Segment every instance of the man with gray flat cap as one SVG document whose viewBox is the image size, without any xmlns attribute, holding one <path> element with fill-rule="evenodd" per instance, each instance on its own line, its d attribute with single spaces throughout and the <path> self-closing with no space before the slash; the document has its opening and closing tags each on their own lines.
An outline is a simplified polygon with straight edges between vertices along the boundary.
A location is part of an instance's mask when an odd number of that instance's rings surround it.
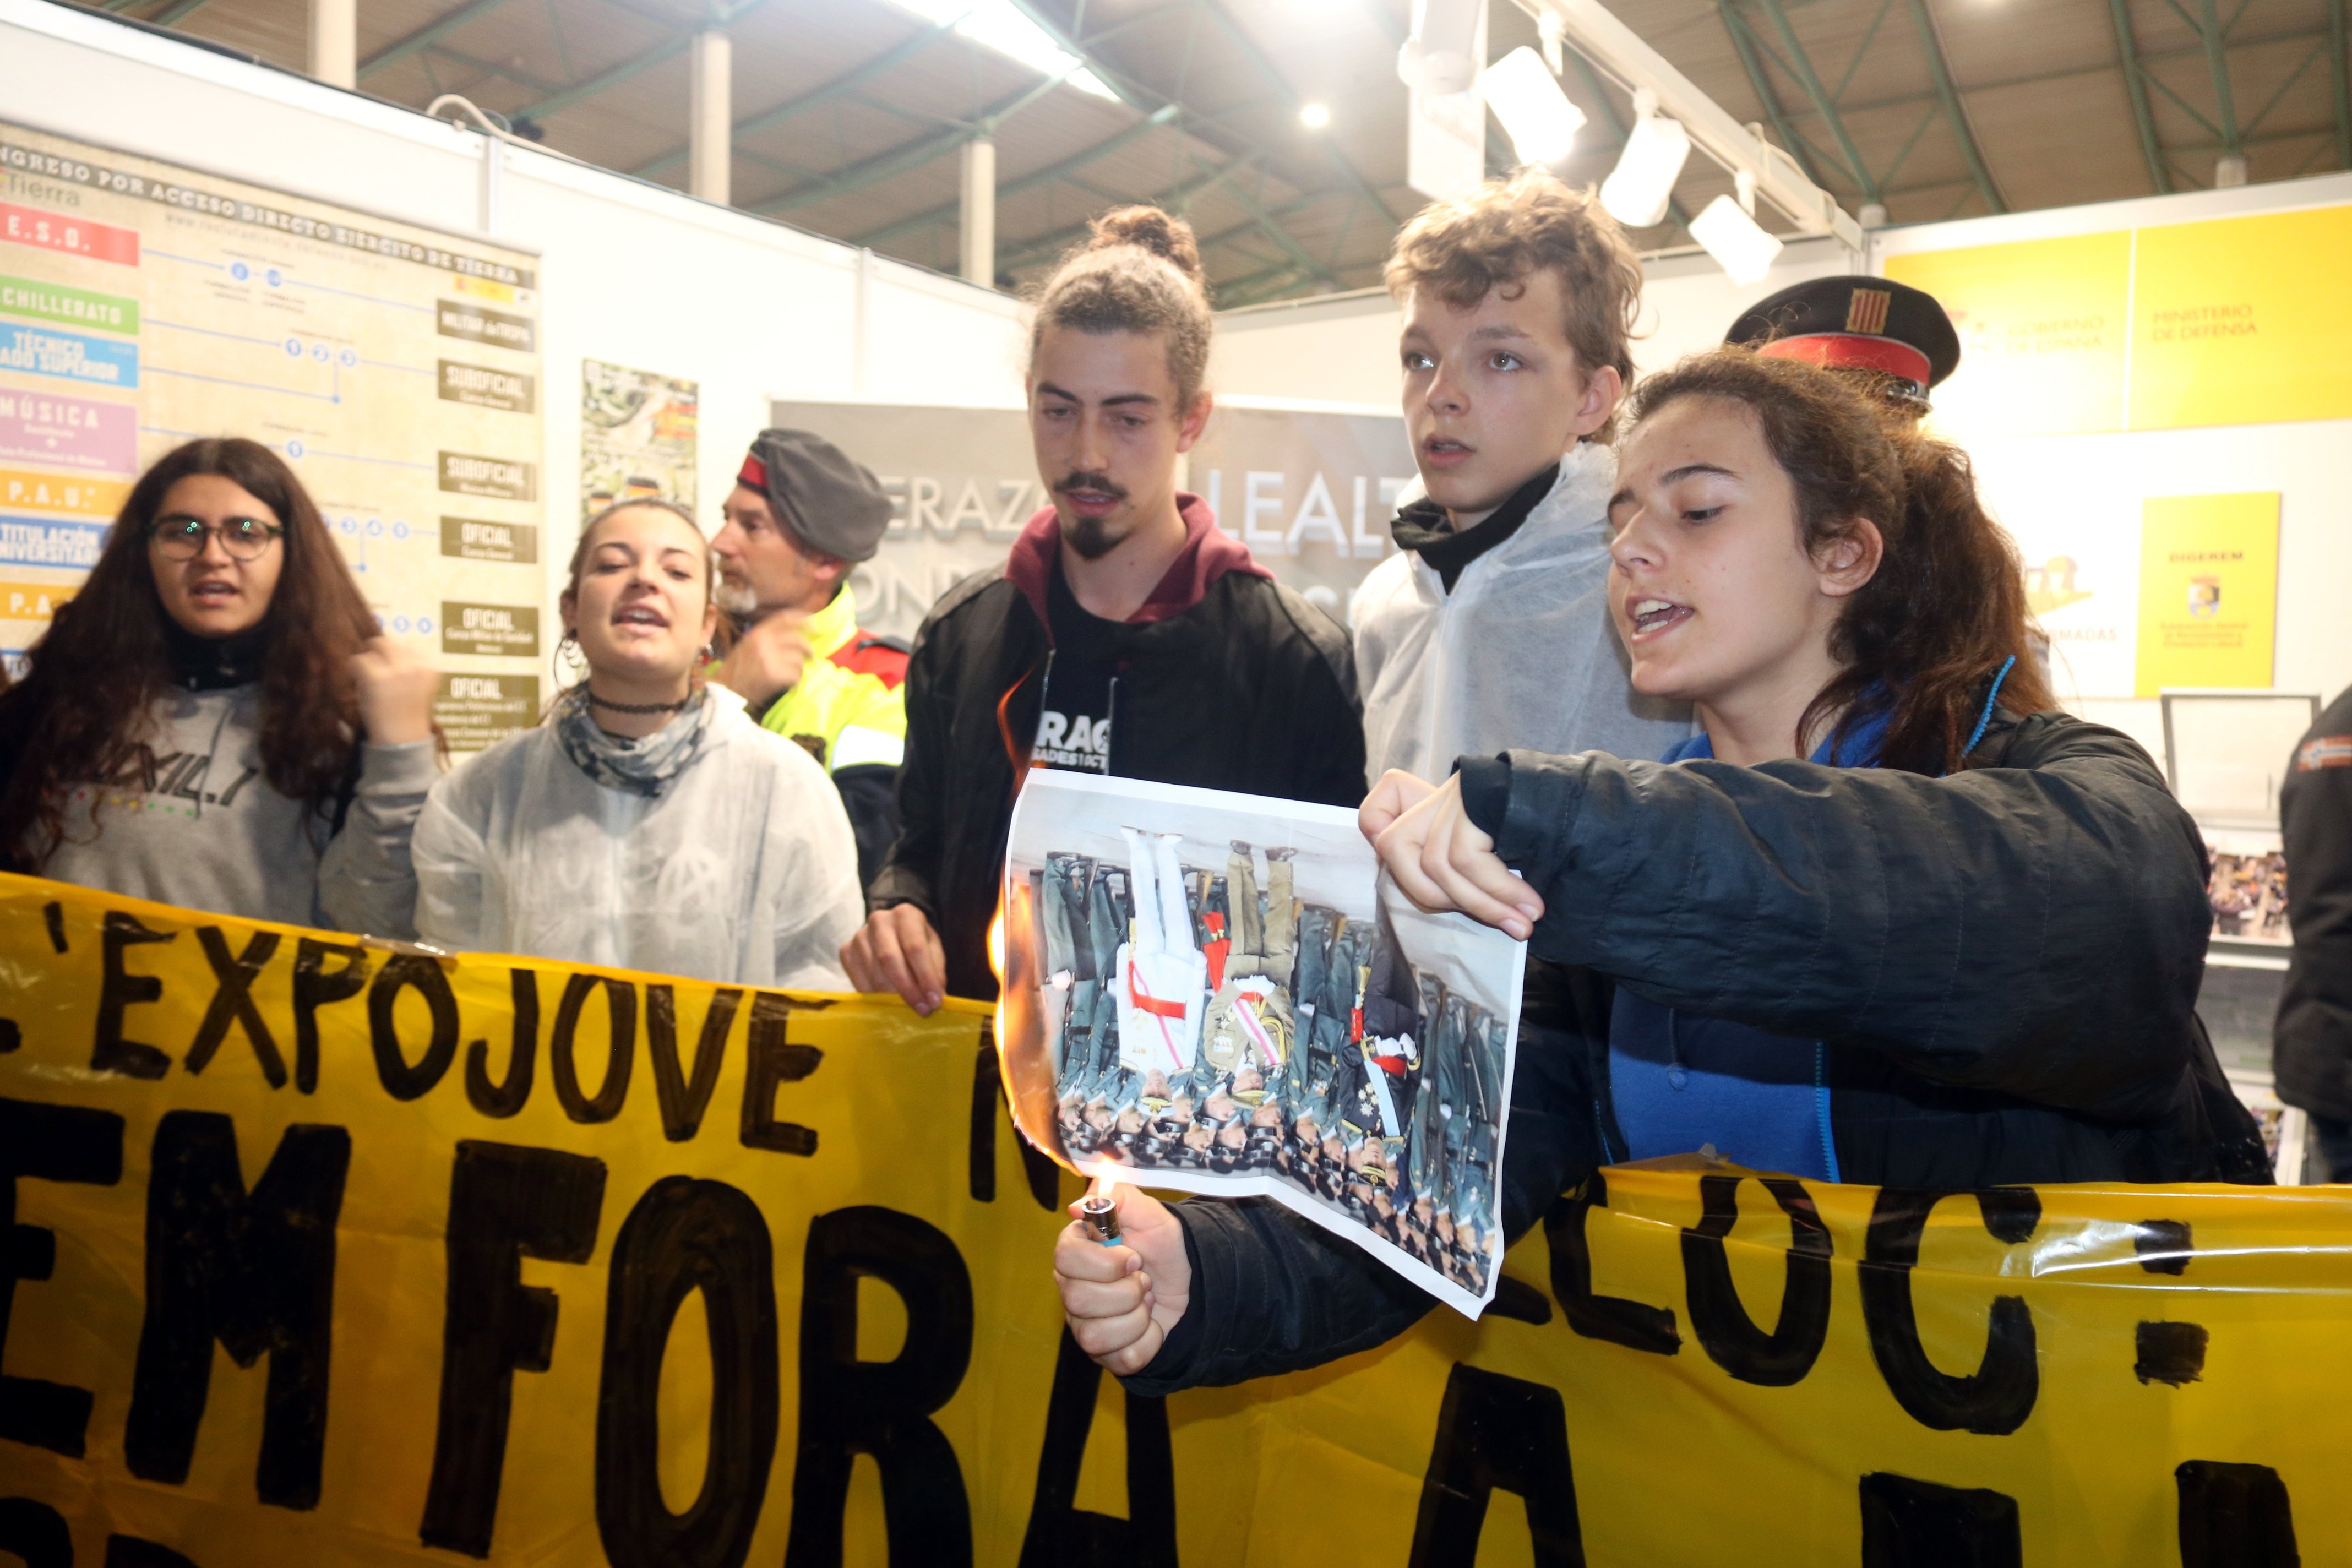
<svg viewBox="0 0 2352 1568">
<path fill-rule="evenodd" d="M 803 431 L 770 428 L 755 438 L 723 508 L 724 525 L 711 542 L 721 579 L 717 601 L 737 622 L 738 640 L 709 678 L 740 694 L 761 726 L 799 742 L 827 767 L 841 793 L 857 841 L 861 884 L 871 879 L 899 828 L 894 789 L 907 732 L 902 686 L 908 658 L 904 646 L 859 627 L 848 573 L 876 553 L 891 516 L 891 501 L 872 473 L 823 437 Z"/>
</svg>

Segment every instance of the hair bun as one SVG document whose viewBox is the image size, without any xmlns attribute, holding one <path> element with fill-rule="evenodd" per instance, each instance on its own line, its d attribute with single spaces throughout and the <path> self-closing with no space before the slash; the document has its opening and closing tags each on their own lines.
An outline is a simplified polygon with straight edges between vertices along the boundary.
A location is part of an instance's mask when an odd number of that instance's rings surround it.
<svg viewBox="0 0 2352 1568">
<path fill-rule="evenodd" d="M 1202 264 L 1191 225 L 1153 205 L 1137 205 L 1116 209 L 1091 220 L 1088 249 L 1099 249 L 1119 245 L 1132 245 L 1167 260 L 1196 285 L 1202 283 Z"/>
</svg>

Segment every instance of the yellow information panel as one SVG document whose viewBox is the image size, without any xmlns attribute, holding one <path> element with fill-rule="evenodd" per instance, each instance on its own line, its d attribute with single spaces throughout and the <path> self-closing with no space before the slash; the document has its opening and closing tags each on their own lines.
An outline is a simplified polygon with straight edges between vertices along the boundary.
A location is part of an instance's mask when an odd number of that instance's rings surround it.
<svg viewBox="0 0 2352 1568">
<path fill-rule="evenodd" d="M 2166 687 L 2268 687 L 2272 681 L 2278 581 L 2279 493 L 2252 493 L 2154 498 L 2144 500 L 2135 695 L 2153 699 Z"/>
<path fill-rule="evenodd" d="M 1885 275 L 1935 294 L 1951 316 L 1963 342 L 1960 369 L 1936 393 L 1936 426 L 1958 437 L 2075 434 L 2352 418 L 2352 292 L 2343 286 L 2347 257 L 2352 257 L 2352 205 L 1890 257 Z"/>
<path fill-rule="evenodd" d="M 2137 232 L 2129 428 L 2162 428 L 2352 418 L 2352 207 L 2336 207 L 2146 229 Z"/>
<path fill-rule="evenodd" d="M 1892 257 L 1885 275 L 1933 294 L 1945 305 L 1961 339 L 1961 371 L 1936 391 L 1936 419 L 1939 425 L 1982 435 L 2105 433 L 2123 428 L 2131 235 L 2114 233 Z"/>
<path fill-rule="evenodd" d="M 2011 1188 L 1970 1194 L 1756 1178 L 1723 1166 L 1622 1168 L 1551 1209 L 1506 1260 L 1510 1281 L 1481 1323 L 1439 1310 L 1403 1339 L 1311 1373 L 1160 1400 L 1126 1396 L 1063 1339 L 1048 1260 L 1074 1182 L 1027 1167 L 1002 1110 L 984 1016 L 962 1003 L 927 1021 L 880 999 L 785 994 L 488 956 L 449 960 L 8 878 L 0 881 L 0 1550 L 38 1568 L 513 1564 L 687 1568 L 835 1564 L 1737 1564 L 1740 1565 L 2352 1563 L 2352 1504 L 2338 1433 L 2352 1387 L 2352 1197 L 2341 1189 Z"/>
</svg>

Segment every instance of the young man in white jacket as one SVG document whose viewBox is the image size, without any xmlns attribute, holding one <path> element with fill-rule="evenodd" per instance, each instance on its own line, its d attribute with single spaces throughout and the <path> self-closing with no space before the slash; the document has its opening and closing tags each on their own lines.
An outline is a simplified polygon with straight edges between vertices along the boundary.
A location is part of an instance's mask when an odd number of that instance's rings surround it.
<svg viewBox="0 0 2352 1568">
<path fill-rule="evenodd" d="M 1562 753 L 1593 750 L 1649 761 L 1690 734 L 1688 710 L 1633 694 L 1609 611 L 1607 504 L 1614 487 L 1613 416 L 1633 372 L 1627 337 L 1640 294 L 1640 265 L 1617 226 L 1591 197 L 1533 168 L 1424 209 L 1400 234 L 1385 276 L 1402 306 L 1403 411 L 1422 479 L 1405 496 L 1392 528 L 1402 552 L 1378 564 L 1354 594 L 1350 616 L 1364 711 L 1368 784 L 1391 769 L 1442 780 L 1460 755 L 1488 755 L 1514 746 Z"/>
</svg>

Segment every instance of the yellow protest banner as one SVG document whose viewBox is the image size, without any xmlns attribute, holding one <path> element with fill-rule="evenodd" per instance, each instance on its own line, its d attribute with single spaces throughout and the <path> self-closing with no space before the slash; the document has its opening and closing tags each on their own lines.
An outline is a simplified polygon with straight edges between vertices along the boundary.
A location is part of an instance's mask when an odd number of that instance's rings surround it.
<svg viewBox="0 0 2352 1568">
<path fill-rule="evenodd" d="M 1441 1310 L 1404 1339 L 1313 1373 L 1160 1401 L 1125 1395 L 1063 1340 L 1048 1269 L 1065 1184 L 1026 1164 L 1003 1118 L 982 1010 L 961 1004 L 927 1021 L 878 999 L 790 994 L 481 955 L 456 959 L 0 879 L 0 1548 L 37 1568 L 308 1565 L 1169 1564 L 2259 1564 L 2352 1561 L 2352 1510 L 2333 1433 L 2352 1384 L 2339 1352 L 2352 1329 L 2352 1198 L 2336 1189 L 2010 1188 L 1975 1194 L 1843 1187 L 1706 1167 L 1626 1167 L 1558 1202 L 1506 1260 L 1510 1283 L 1478 1324 Z"/>
<path fill-rule="evenodd" d="M 2250 493 L 2151 498 L 2143 502 L 2136 695 L 2155 698 L 2167 687 L 2268 687 L 2272 682 L 2278 579 L 2279 493 Z"/>
</svg>

